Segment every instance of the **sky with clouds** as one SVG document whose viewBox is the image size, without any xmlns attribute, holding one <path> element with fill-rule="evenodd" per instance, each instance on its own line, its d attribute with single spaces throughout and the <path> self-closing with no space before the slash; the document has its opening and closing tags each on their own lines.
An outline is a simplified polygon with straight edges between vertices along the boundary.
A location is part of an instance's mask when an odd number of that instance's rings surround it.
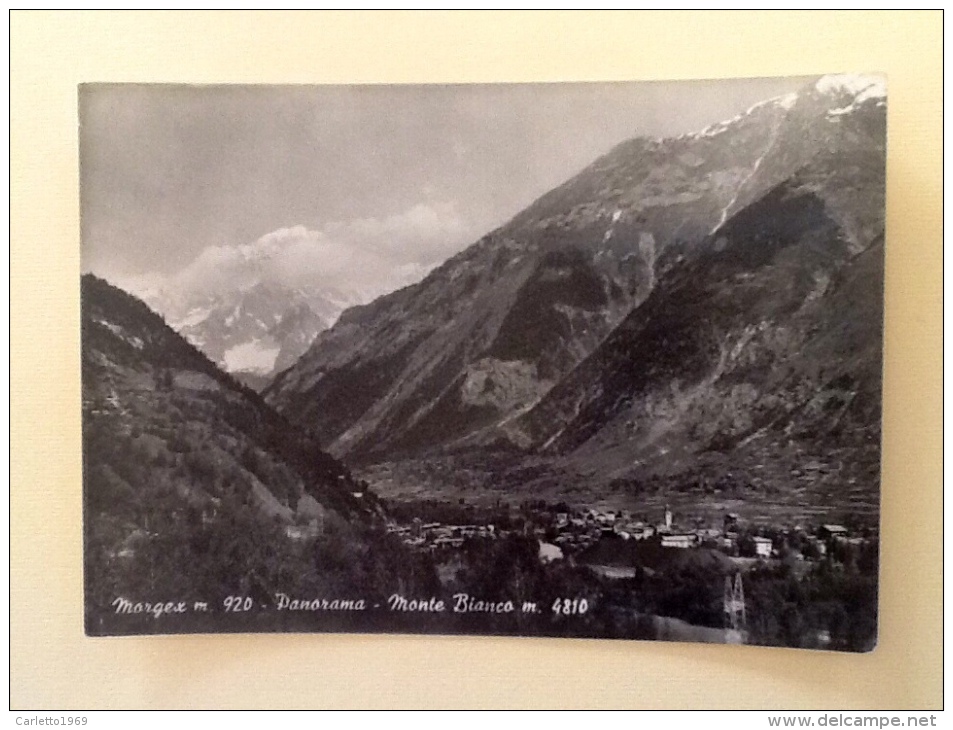
<svg viewBox="0 0 953 730">
<path fill-rule="evenodd" d="M 801 87 L 805 78 L 722 82 L 363 86 L 200 86 L 128 84 L 84 85 L 79 92 L 82 267 L 116 282 L 163 277 L 200 286 L 230 285 L 253 258 L 271 275 L 301 286 L 345 280 L 358 289 L 384 293 L 469 245 L 623 140 L 640 135 L 659 137 L 694 131 L 743 111 L 754 103 Z"/>
</svg>

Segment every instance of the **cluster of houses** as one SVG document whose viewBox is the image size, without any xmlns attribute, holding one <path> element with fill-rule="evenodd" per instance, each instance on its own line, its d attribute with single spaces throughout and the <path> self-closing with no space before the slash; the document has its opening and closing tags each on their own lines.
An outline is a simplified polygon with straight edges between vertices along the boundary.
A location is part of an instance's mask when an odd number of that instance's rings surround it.
<svg viewBox="0 0 953 730">
<path fill-rule="evenodd" d="M 767 559 L 779 557 L 779 547 L 772 538 L 740 531 L 740 519 L 737 513 L 725 513 L 721 527 L 687 527 L 675 523 L 671 509 L 666 505 L 662 521 L 655 524 L 633 519 L 627 511 L 603 511 L 591 509 L 576 515 L 558 513 L 556 520 L 557 535 L 553 542 L 570 549 L 583 549 L 606 536 L 630 540 L 657 539 L 662 548 L 687 549 L 706 547 L 720 550 L 736 556 L 742 548 L 740 542 L 746 542 L 745 549 L 751 557 Z M 841 544 L 860 545 L 870 538 L 852 536 L 848 528 L 838 524 L 824 524 L 812 533 L 800 527 L 793 528 L 788 534 L 796 533 L 802 545 L 812 545 L 815 556 L 824 557 L 833 545 Z"/>
<path fill-rule="evenodd" d="M 437 522 L 425 523 L 416 518 L 411 525 L 391 525 L 388 531 L 400 536 L 406 544 L 416 549 L 434 552 L 449 548 L 458 548 L 469 538 L 494 539 L 510 532 L 517 532 L 537 536 L 541 545 L 540 559 L 546 562 L 583 551 L 603 539 L 641 540 L 656 539 L 663 548 L 674 549 L 713 548 L 731 555 L 745 554 L 751 557 L 766 559 L 779 557 L 779 547 L 770 537 L 754 535 L 739 530 L 739 515 L 727 512 L 720 527 L 697 526 L 688 528 L 675 522 L 671 508 L 666 506 L 662 520 L 655 524 L 638 519 L 626 510 L 592 509 L 574 511 L 534 513 L 516 529 L 500 530 L 491 524 L 446 525 Z M 825 524 L 812 533 L 800 528 L 794 528 L 802 545 L 811 545 L 815 556 L 824 557 L 832 546 L 839 543 L 862 544 L 866 538 L 851 535 L 849 529 L 839 524 Z"/>
<path fill-rule="evenodd" d="M 447 548 L 459 548 L 466 539 L 475 537 L 493 539 L 498 535 L 495 526 L 491 524 L 481 525 L 472 524 L 468 525 L 445 525 L 438 522 L 424 523 L 419 518 L 415 518 L 410 526 L 389 525 L 388 532 L 400 536 L 406 544 L 414 548 L 432 551 Z"/>
</svg>

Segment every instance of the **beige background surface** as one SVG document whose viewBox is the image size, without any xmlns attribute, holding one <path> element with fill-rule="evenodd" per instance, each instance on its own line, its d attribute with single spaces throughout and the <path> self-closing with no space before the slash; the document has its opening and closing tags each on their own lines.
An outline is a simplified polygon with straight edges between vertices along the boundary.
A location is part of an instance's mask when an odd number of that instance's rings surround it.
<svg viewBox="0 0 953 730">
<path fill-rule="evenodd" d="M 11 18 L 11 295 L 12 299 L 11 696 L 12 708 L 441 707 L 795 708 L 938 708 L 941 703 L 941 73 L 942 17 L 939 12 L 651 13 L 409 13 L 393 14 L 14 12 Z M 615 80 L 817 74 L 838 71 L 880 71 L 888 74 L 889 101 L 886 360 L 880 646 L 871 654 L 854 656 L 772 649 L 580 640 L 279 635 L 87 639 L 82 632 L 78 297 L 77 83 L 101 81 L 214 82 L 409 82 Z"/>
</svg>

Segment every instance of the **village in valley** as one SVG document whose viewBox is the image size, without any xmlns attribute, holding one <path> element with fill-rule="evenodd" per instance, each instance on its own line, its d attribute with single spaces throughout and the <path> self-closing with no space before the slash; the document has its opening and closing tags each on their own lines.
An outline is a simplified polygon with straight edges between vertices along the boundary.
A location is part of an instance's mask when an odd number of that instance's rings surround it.
<svg viewBox="0 0 953 730">
<path fill-rule="evenodd" d="M 876 523 L 848 513 L 841 522 L 819 521 L 749 518 L 733 511 L 674 509 L 669 505 L 639 511 L 528 500 L 517 505 L 498 502 L 495 507 L 435 501 L 393 503 L 388 531 L 416 553 L 432 561 L 442 576 L 455 577 L 469 555 L 507 557 L 493 546 L 516 542 L 536 546 L 537 570 L 569 585 L 573 574 L 595 589 L 588 594 L 590 611 L 595 597 L 607 625 L 616 625 L 624 635 L 723 643 L 762 643 L 813 648 L 870 648 L 875 625 L 864 601 L 877 572 L 879 537 Z M 843 619 L 853 609 L 864 618 L 855 624 Z"/>
<path fill-rule="evenodd" d="M 532 535 L 539 541 L 539 561 L 546 563 L 562 560 L 585 566 L 606 577 L 632 577 L 637 566 L 617 564 L 624 561 L 621 553 L 632 554 L 632 550 L 614 551 L 612 547 L 643 545 L 669 550 L 707 549 L 719 552 L 732 559 L 739 568 L 749 567 L 753 561 L 804 561 L 837 560 L 843 550 L 877 544 L 876 527 L 850 527 L 832 523 L 778 527 L 749 523 L 734 512 L 725 512 L 720 524 L 712 525 L 710 519 L 676 514 L 667 504 L 656 522 L 645 514 L 635 514 L 628 510 L 571 508 L 564 504 L 554 506 L 541 502 L 526 502 L 517 512 L 512 511 L 498 524 L 484 520 L 467 524 L 451 524 L 438 521 L 425 522 L 416 516 L 408 524 L 390 523 L 388 532 L 398 535 L 410 548 L 435 555 L 463 546 L 467 540 L 480 539 L 494 540 L 510 534 Z M 610 565 L 601 564 L 600 560 L 609 556 Z M 613 559 L 613 552 L 621 552 Z"/>
</svg>

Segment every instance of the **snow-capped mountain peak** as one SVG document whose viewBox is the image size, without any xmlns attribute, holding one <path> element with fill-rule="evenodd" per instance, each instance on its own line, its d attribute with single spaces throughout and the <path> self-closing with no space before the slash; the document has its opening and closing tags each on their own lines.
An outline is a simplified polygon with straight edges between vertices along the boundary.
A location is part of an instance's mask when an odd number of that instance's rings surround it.
<svg viewBox="0 0 953 730">
<path fill-rule="evenodd" d="M 854 101 L 858 103 L 871 98 L 881 98 L 886 96 L 886 80 L 883 76 L 852 74 L 834 74 L 824 76 L 816 82 L 815 89 L 822 94 L 850 94 L 855 97 Z"/>
<path fill-rule="evenodd" d="M 733 125 L 749 117 L 760 110 L 770 109 L 779 110 L 783 113 L 791 110 L 798 101 L 799 95 L 796 91 L 787 94 L 775 97 L 756 103 L 744 111 L 728 119 L 716 122 L 699 131 L 680 135 L 679 139 L 687 138 L 694 139 L 705 137 L 712 137 L 724 133 Z"/>
</svg>

